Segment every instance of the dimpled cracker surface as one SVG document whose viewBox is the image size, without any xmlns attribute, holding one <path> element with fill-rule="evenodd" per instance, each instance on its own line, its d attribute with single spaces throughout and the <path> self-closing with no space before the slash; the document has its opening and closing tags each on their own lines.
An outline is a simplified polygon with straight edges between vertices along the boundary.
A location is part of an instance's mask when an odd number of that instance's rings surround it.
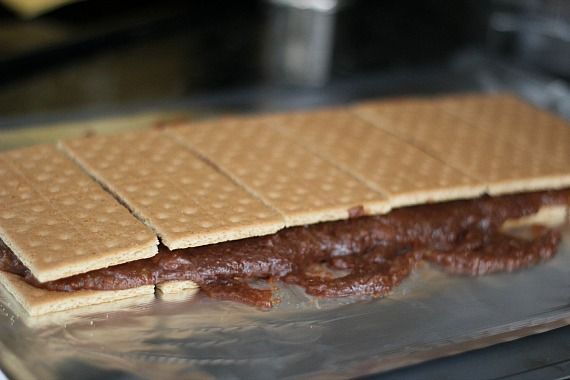
<svg viewBox="0 0 570 380">
<path fill-rule="evenodd" d="M 84 290 L 72 292 L 61 292 L 51 291 L 34 287 L 28 284 L 16 275 L 4 272 L 0 272 L 0 282 L 7 290 L 22 306 L 27 313 L 34 316 L 91 305 L 105 303 L 142 295 L 154 294 L 154 285 L 149 285 L 130 289 L 110 291 L 100 291 Z"/>
<path fill-rule="evenodd" d="M 551 164 L 560 169 L 567 170 L 570 166 L 570 123 L 559 118 L 549 113 L 532 106 L 513 96 L 506 94 L 498 94 L 496 95 L 481 95 L 461 96 L 441 99 L 437 102 L 448 112 L 466 121 L 473 126 L 493 132 L 497 138 L 509 141 L 534 155 L 547 157 Z"/>
<path fill-rule="evenodd" d="M 570 170 L 560 168 L 551 162 L 550 157 L 538 152 L 527 150 L 507 139 L 499 138 L 494 130 L 474 127 L 466 121 L 445 111 L 438 102 L 410 101 L 402 105 L 396 104 L 394 108 L 402 108 L 399 113 L 381 102 L 364 104 L 353 107 L 353 112 L 378 127 L 412 144 L 461 171 L 467 176 L 481 180 L 490 194 L 496 194 L 554 188 L 558 188 L 570 185 Z"/>
<path fill-rule="evenodd" d="M 266 126 L 266 117 L 258 119 L 234 117 L 212 122 L 197 123 L 180 128 L 174 128 L 167 131 L 173 137 L 206 157 L 221 168 L 238 182 L 272 206 L 284 215 L 287 226 L 299 225 L 347 218 L 351 209 L 362 206 L 367 213 L 381 213 L 389 210 L 385 196 L 373 190 L 355 178 L 278 132 Z"/>
<path fill-rule="evenodd" d="M 450 166 L 436 159 L 417 148 L 364 121 L 345 109 L 331 109 L 283 115 L 276 119 L 271 125 L 305 143 L 308 148 L 313 149 L 327 159 L 352 173 L 375 189 L 388 195 L 392 207 L 396 207 L 420 203 L 478 196 L 485 190 L 481 182 L 467 176 Z"/>
<path fill-rule="evenodd" d="M 170 138 L 157 131 L 146 131 L 110 136 L 101 136 L 64 141 L 59 146 L 130 208 L 135 215 L 156 231 L 165 245 L 171 249 L 185 248 L 273 233 L 285 226 L 282 217 L 275 211 L 261 202 L 222 173 Z"/>
<path fill-rule="evenodd" d="M 152 256 L 157 253 L 157 240 L 155 235 L 85 174 L 72 162 L 54 147 L 45 145 L 0 154 L 0 237 L 29 269 L 39 281 L 45 282 L 105 267 Z"/>
</svg>

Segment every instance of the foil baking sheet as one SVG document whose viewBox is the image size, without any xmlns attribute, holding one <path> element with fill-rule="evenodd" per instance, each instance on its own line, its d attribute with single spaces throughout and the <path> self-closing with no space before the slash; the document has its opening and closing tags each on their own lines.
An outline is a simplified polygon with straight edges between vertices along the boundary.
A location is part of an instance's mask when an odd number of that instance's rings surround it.
<svg viewBox="0 0 570 380">
<path fill-rule="evenodd" d="M 167 379 L 192 378 L 238 378 L 257 379 L 280 378 L 344 378 L 376 373 L 540 332 L 570 323 L 570 228 L 566 227 L 560 251 L 554 259 L 533 268 L 515 273 L 492 275 L 474 278 L 449 275 L 427 264 L 421 267 L 390 296 L 382 299 L 361 298 L 319 299 L 307 296 L 300 288 L 281 285 L 277 291 L 282 302 L 268 312 L 236 303 L 211 300 L 193 292 L 162 298 L 151 296 L 40 317 L 27 317 L 7 294 L 0 292 L 0 364 L 10 377 L 48 379 L 71 377 L 122 379 L 155 378 Z"/>
</svg>

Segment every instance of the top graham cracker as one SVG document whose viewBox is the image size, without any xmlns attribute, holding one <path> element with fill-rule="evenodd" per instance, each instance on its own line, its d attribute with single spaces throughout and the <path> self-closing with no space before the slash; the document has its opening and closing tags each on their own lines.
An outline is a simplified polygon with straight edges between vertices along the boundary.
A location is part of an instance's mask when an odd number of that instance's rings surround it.
<svg viewBox="0 0 570 380">
<path fill-rule="evenodd" d="M 158 131 L 144 131 L 111 136 L 88 137 L 60 142 L 60 147 L 131 209 L 134 214 L 154 230 L 169 249 L 185 248 L 273 233 L 285 226 L 283 218 L 275 211 L 261 202 L 226 176 L 191 152 Z"/>
<path fill-rule="evenodd" d="M 370 102 L 354 106 L 352 109 L 355 114 L 387 132 L 421 149 L 472 178 L 479 180 L 484 184 L 488 193 L 497 194 L 565 187 L 570 185 L 570 167 L 564 167 L 552 160 L 551 149 L 547 146 L 540 146 L 529 143 L 524 147 L 514 139 L 503 137 L 495 131 L 500 127 L 478 127 L 444 108 L 442 101 L 411 100 L 383 102 Z M 559 130 L 553 134 L 552 139 L 559 138 L 563 139 L 565 135 Z M 519 141 L 533 138 L 526 132 L 522 132 L 525 137 L 519 137 Z"/>
<path fill-rule="evenodd" d="M 437 103 L 441 108 L 463 120 L 474 127 L 481 128 L 493 133 L 497 139 L 508 140 L 522 149 L 532 154 L 542 154 L 547 156 L 550 164 L 561 170 L 567 170 L 570 166 L 570 124 L 554 115 L 534 107 L 513 96 L 502 94 L 495 95 L 481 95 L 459 96 L 439 99 Z"/>
<path fill-rule="evenodd" d="M 134 260 L 150 257 L 157 253 L 157 240 L 152 231 L 134 218 L 127 209 L 114 200 L 62 153 L 52 146 L 42 145 L 0 154 L 0 237 L 40 282 L 50 281 L 93 270 Z"/>
<path fill-rule="evenodd" d="M 477 196 L 484 191 L 495 194 L 565 187 L 570 185 L 570 129 L 566 122 L 508 95 L 447 97 L 433 100 L 411 99 L 363 103 L 350 108 L 248 118 L 234 117 L 162 131 L 151 131 L 85 138 L 61 142 L 61 148 L 125 204 L 141 220 L 153 229 L 171 250 L 273 233 L 283 227 L 347 218 L 354 209 L 370 214 L 385 213 L 391 208 L 425 202 Z M 156 236 L 60 152 L 48 145 L 0 154 L 0 236 L 40 281 L 48 281 L 107 266 L 151 256 L 156 253 Z M 211 162 L 206 163 L 197 153 Z"/>
<path fill-rule="evenodd" d="M 474 197 L 484 193 L 484 187 L 480 181 L 471 178 L 443 162 L 436 159 L 419 149 L 360 119 L 346 109 L 330 109 L 279 115 L 269 120 L 271 126 L 303 142 L 308 148 L 313 149 L 331 162 L 352 173 L 373 188 L 388 195 L 391 207 L 437 201 Z"/>
<path fill-rule="evenodd" d="M 216 121 L 191 124 L 185 127 L 173 128 L 167 131 L 175 139 L 207 158 L 242 185 L 279 211 L 285 217 L 286 227 L 349 218 L 351 210 L 362 209 L 366 213 L 383 213 L 388 211 L 388 204 L 386 196 L 372 189 L 351 175 L 343 171 L 317 155 L 311 152 L 284 135 L 266 126 L 271 116 L 256 118 L 227 118 Z"/>
</svg>

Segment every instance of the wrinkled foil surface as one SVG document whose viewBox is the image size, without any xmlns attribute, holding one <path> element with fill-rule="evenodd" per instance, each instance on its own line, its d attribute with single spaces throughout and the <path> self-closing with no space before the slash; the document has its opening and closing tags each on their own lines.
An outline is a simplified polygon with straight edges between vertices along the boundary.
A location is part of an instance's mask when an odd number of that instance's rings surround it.
<svg viewBox="0 0 570 380">
<path fill-rule="evenodd" d="M 177 379 L 182 377 L 267 379 L 272 378 L 343 378 L 376 373 L 521 337 L 565 325 L 570 323 L 570 230 L 567 226 L 560 251 L 555 258 L 539 266 L 516 273 L 492 275 L 476 278 L 452 276 L 428 265 L 422 266 L 391 295 L 383 299 L 360 298 L 320 299 L 307 296 L 300 288 L 279 284 L 277 292 L 281 302 L 268 312 L 236 303 L 211 300 L 199 293 L 188 292 L 173 296 L 135 298 L 114 303 L 38 317 L 28 317 L 3 289 L 0 293 L 0 366 L 10 377 L 48 379 L 83 376 L 87 378 L 128 379 L 150 378 Z"/>
</svg>

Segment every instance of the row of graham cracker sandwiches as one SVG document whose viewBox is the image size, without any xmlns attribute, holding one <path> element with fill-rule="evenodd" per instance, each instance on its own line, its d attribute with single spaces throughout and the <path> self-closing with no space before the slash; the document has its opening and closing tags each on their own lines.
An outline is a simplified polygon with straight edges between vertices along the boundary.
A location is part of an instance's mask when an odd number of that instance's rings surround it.
<svg viewBox="0 0 570 380">
<path fill-rule="evenodd" d="M 159 240 L 170 249 L 187 248 L 275 233 L 283 228 L 349 218 L 356 215 L 383 214 L 396 207 L 501 194 L 570 187 L 570 127 L 564 121 L 508 95 L 465 95 L 427 99 L 405 99 L 366 102 L 344 107 L 292 113 L 223 118 L 162 129 L 61 141 L 57 146 L 37 146 L 0 154 L 0 238 L 39 282 L 51 281 L 156 255 Z M 154 286 L 108 291 L 53 292 L 34 287 L 12 273 L 0 272 L 0 281 L 30 314 L 40 314 L 154 292 Z M 196 285 L 187 282 L 160 284 L 165 292 Z"/>
</svg>

